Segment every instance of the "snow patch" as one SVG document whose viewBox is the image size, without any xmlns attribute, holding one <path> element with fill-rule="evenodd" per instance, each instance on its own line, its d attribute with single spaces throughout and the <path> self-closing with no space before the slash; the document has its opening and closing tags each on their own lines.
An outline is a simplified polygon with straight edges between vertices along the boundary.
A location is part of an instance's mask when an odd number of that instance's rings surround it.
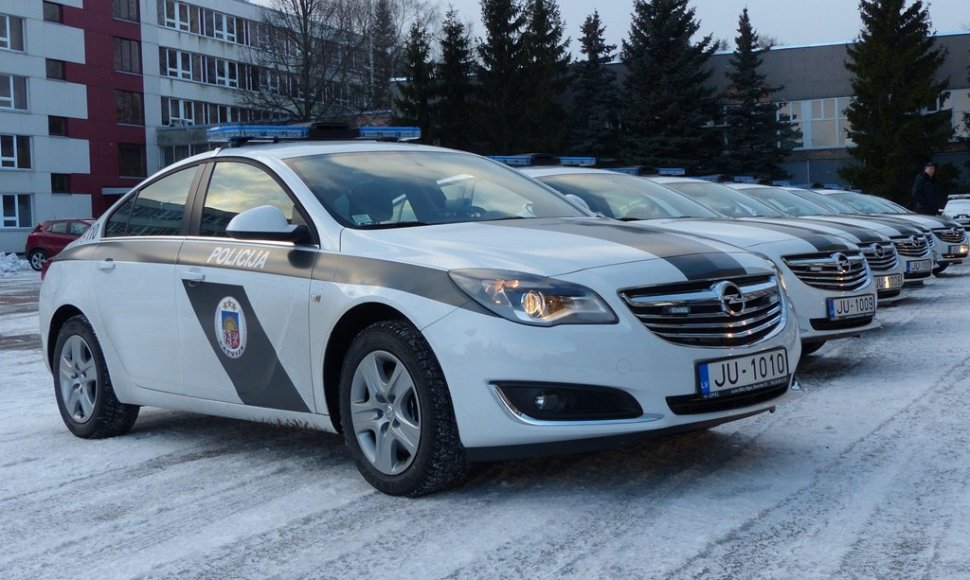
<svg viewBox="0 0 970 580">
<path fill-rule="evenodd" d="M 0 275 L 30 270 L 31 268 L 29 262 L 20 258 L 14 253 L 0 253 Z"/>
</svg>

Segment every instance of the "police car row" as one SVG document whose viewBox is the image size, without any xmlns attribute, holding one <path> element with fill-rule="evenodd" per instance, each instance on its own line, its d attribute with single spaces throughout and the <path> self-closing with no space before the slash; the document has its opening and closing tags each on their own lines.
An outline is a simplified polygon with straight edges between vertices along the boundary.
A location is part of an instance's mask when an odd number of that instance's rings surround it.
<svg viewBox="0 0 970 580">
<path fill-rule="evenodd" d="M 791 389 L 803 339 L 780 271 L 767 256 L 706 238 L 593 216 L 553 190 L 497 162 L 466 153 L 403 143 L 354 141 L 334 143 L 299 142 L 222 148 L 171 165 L 134 188 L 63 252 L 45 264 L 40 300 L 41 335 L 60 413 L 70 432 L 87 439 L 114 436 L 131 430 L 143 405 L 341 432 L 363 477 L 378 489 L 393 495 L 420 495 L 459 483 L 472 462 L 593 448 L 647 435 L 703 428 L 773 409 Z M 822 250 L 803 251 L 787 265 L 836 288 L 816 317 L 827 324 L 802 330 L 808 341 L 873 324 L 874 287 L 870 270 L 856 245 L 819 233 Z M 215 138 L 252 136 L 244 126 L 211 129 Z"/>
</svg>

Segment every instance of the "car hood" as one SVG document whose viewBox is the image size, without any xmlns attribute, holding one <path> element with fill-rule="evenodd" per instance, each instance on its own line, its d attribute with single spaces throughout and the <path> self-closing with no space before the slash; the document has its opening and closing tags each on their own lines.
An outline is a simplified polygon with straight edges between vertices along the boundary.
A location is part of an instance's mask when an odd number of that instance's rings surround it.
<svg viewBox="0 0 970 580">
<path fill-rule="evenodd" d="M 806 253 L 828 251 L 841 251 L 857 249 L 842 238 L 789 224 L 782 221 L 775 222 L 765 221 L 750 222 L 746 221 L 715 219 L 669 219 L 645 220 L 630 223 L 646 226 L 660 227 L 692 236 L 701 236 L 752 250 L 760 250 L 766 245 L 771 245 L 790 253 Z"/>
<path fill-rule="evenodd" d="M 483 268 L 509 270 L 549 276 L 561 275 L 589 269 L 635 262 L 662 261 L 672 265 L 688 280 L 717 277 L 725 273 L 769 268 L 764 261 L 738 248 L 710 240 L 701 240 L 656 228 L 637 226 L 618 221 L 598 218 L 535 218 L 445 224 L 393 229 L 345 229 L 341 235 L 341 253 L 424 266 L 439 269 Z"/>
<path fill-rule="evenodd" d="M 904 220 L 888 219 L 889 215 L 847 215 L 813 216 L 811 220 L 836 224 L 846 224 L 873 229 L 880 233 L 890 237 L 902 235 L 921 235 L 927 231 L 918 224 Z"/>
<path fill-rule="evenodd" d="M 922 225 L 930 229 L 951 228 L 961 228 L 960 224 L 950 218 L 942 216 L 939 217 L 922 214 L 879 214 L 878 217 L 883 218 L 888 217 L 903 222 Z"/>
</svg>

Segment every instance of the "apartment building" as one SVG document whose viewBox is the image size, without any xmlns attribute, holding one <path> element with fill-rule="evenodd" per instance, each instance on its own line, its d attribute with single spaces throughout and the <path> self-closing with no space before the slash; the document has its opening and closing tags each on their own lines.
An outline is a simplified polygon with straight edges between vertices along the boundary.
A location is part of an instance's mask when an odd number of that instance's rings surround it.
<svg viewBox="0 0 970 580">
<path fill-rule="evenodd" d="M 159 168 L 209 148 L 204 127 L 218 124 L 265 121 L 273 116 L 242 104 L 242 91 L 279 90 L 281 74 L 253 64 L 252 55 L 266 29 L 263 25 L 265 7 L 243 0 L 1 0 L 0 5 L 0 202 L 0 252 L 22 252 L 28 232 L 40 221 L 56 218 L 99 216 L 120 196 Z M 357 96 L 365 94 L 356 86 L 339 89 Z"/>
</svg>

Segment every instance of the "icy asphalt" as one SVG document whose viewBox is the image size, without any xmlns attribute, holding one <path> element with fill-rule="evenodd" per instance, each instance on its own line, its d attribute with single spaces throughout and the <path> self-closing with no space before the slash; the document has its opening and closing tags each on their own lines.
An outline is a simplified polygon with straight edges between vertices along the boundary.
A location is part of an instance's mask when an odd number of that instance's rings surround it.
<svg viewBox="0 0 970 580">
<path fill-rule="evenodd" d="M 36 306 L 39 276 L 31 271 L 0 274 L 0 570 L 2 579 L 73 578 L 791 578 L 970 578 L 970 267 L 963 265 L 911 292 L 908 301 L 878 312 L 883 328 L 864 337 L 830 343 L 799 366 L 801 392 L 777 411 L 698 433 L 658 439 L 603 453 L 483 465 L 462 488 L 413 501 L 378 494 L 358 475 L 338 436 L 145 408 L 130 435 L 96 442 L 74 438 L 63 426 L 54 403 L 52 381 L 39 352 Z"/>
</svg>

